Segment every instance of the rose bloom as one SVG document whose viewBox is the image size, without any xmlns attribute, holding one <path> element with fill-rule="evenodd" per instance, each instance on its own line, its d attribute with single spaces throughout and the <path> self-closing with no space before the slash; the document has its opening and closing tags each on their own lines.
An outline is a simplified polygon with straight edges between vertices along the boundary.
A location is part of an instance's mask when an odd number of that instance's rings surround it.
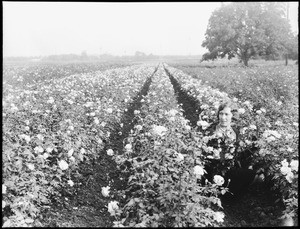
<svg viewBox="0 0 300 229">
<path fill-rule="evenodd" d="M 187 125 L 184 127 L 188 130 L 191 130 L 191 127 L 188 125 Z"/>
<path fill-rule="evenodd" d="M 135 127 L 138 131 L 142 130 L 142 126 L 140 125 L 136 125 Z"/>
<path fill-rule="evenodd" d="M 176 157 L 176 161 L 178 161 L 179 162 L 184 160 L 184 155 L 183 155 L 180 153 L 175 153 Z"/>
<path fill-rule="evenodd" d="M 197 178 L 200 178 L 203 174 L 204 176 L 205 170 L 203 169 L 204 168 L 198 165 L 196 165 L 193 170 L 194 170 L 194 174 L 195 174 Z"/>
<path fill-rule="evenodd" d="M 273 136 L 271 136 L 267 138 L 267 142 L 275 141 L 277 139 Z"/>
<path fill-rule="evenodd" d="M 215 175 L 213 179 L 213 180 L 218 186 L 222 186 L 224 183 L 224 178 L 223 177 L 219 175 Z"/>
<path fill-rule="evenodd" d="M 172 109 L 168 112 L 170 116 L 174 116 L 179 112 L 177 110 L 173 109 Z"/>
<path fill-rule="evenodd" d="M 2 194 L 6 194 L 7 188 L 3 183 L 2 186 Z"/>
<path fill-rule="evenodd" d="M 108 149 L 107 151 L 107 155 L 112 156 L 114 155 L 114 151 L 112 149 Z"/>
<path fill-rule="evenodd" d="M 283 175 L 288 175 L 286 174 L 291 173 L 291 168 L 289 167 L 281 167 L 280 170 Z"/>
<path fill-rule="evenodd" d="M 200 126 L 204 129 L 205 129 L 211 125 L 208 123 L 208 122 L 200 120 L 201 121 L 197 121 L 197 125 Z"/>
<path fill-rule="evenodd" d="M 297 171 L 298 171 L 299 163 L 299 161 L 297 160 L 293 160 L 290 162 L 290 166 L 292 170 Z"/>
<path fill-rule="evenodd" d="M 104 197 L 108 197 L 109 195 L 110 190 L 109 192 L 110 187 L 108 186 L 106 187 L 102 187 L 102 188 L 101 192 Z"/>
<path fill-rule="evenodd" d="M 224 214 L 223 212 L 215 212 L 214 218 L 217 222 L 221 223 L 225 220 L 223 220 L 225 215 Z"/>
<path fill-rule="evenodd" d="M 118 204 L 120 204 L 116 201 L 112 201 L 108 203 L 108 210 L 112 217 L 113 216 L 114 216 L 116 212 L 119 208 Z"/>
<path fill-rule="evenodd" d="M 291 183 L 292 183 L 294 176 L 294 174 L 292 172 L 288 172 L 290 173 L 286 173 L 288 174 L 285 176 L 288 182 Z"/>
<path fill-rule="evenodd" d="M 266 112 L 265 108 L 261 108 L 260 110 L 265 113 Z"/>
<path fill-rule="evenodd" d="M 74 182 L 72 180 L 68 180 L 68 182 L 67 182 L 71 187 L 74 186 Z"/>
<path fill-rule="evenodd" d="M 61 162 L 60 160 L 58 164 L 61 170 L 65 170 L 68 169 L 68 164 L 65 160 L 61 160 Z"/>
<path fill-rule="evenodd" d="M 167 130 L 168 129 L 163 126 L 158 126 L 154 125 L 153 130 L 154 133 L 160 136 L 166 135 L 165 134 Z"/>
<path fill-rule="evenodd" d="M 288 167 L 289 164 L 285 158 L 281 163 L 282 167 Z"/>
<path fill-rule="evenodd" d="M 126 144 L 125 148 L 127 152 L 128 151 L 131 151 L 132 149 L 132 145 L 130 144 Z"/>
<path fill-rule="evenodd" d="M 168 119 L 171 121 L 175 121 L 175 116 L 174 118 L 173 116 Z"/>
<path fill-rule="evenodd" d="M 239 114 L 244 114 L 245 113 L 245 109 L 243 108 L 239 108 L 238 111 Z"/>
</svg>

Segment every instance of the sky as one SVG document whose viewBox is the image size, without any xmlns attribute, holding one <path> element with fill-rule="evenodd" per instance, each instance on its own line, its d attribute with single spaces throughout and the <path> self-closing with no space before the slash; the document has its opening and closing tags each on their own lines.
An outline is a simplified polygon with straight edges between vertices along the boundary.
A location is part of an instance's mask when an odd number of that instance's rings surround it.
<svg viewBox="0 0 300 229">
<path fill-rule="evenodd" d="M 201 46 L 204 39 L 209 18 L 214 10 L 221 6 L 221 2 L 129 2 L 125 3 L 101 2 L 8 2 L 2 1 L 3 11 L 3 56 L 40 56 L 66 54 L 81 54 L 84 50 L 89 55 L 111 54 L 116 55 L 134 55 L 137 50 L 148 55 L 199 55 L 208 51 Z M 292 31 L 298 32 L 298 2 L 290 2 L 290 7 L 289 15 Z"/>
</svg>

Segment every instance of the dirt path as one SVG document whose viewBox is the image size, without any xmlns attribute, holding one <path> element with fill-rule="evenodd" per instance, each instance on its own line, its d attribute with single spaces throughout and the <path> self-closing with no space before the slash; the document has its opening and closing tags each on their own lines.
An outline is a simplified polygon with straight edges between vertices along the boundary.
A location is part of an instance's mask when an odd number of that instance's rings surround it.
<svg viewBox="0 0 300 229">
<path fill-rule="evenodd" d="M 279 218 L 284 207 L 281 203 L 275 203 L 276 199 L 275 195 L 270 191 L 270 185 L 265 183 L 250 186 L 248 190 L 239 197 L 233 200 L 223 200 L 222 203 L 224 208 L 225 216 L 225 227 L 239 227 L 243 226 L 252 227 L 279 226 L 280 221 Z M 186 119 L 190 120 L 190 122 L 193 127 L 197 127 L 196 123 L 197 123 L 199 116 L 198 116 L 201 111 L 200 108 L 201 104 L 195 98 L 190 96 L 180 85 L 178 81 L 165 69 L 170 79 L 175 91 L 177 99 L 179 104 L 183 104 L 182 107 L 184 111 L 183 113 Z"/>
<path fill-rule="evenodd" d="M 123 115 L 120 122 L 123 123 L 123 127 L 117 126 L 112 133 L 108 142 L 101 153 L 102 157 L 93 164 L 83 164 L 80 169 L 80 176 L 71 178 L 74 182 L 74 183 L 82 185 L 73 186 L 73 188 L 69 190 L 63 190 L 61 197 L 53 200 L 53 204 L 50 209 L 42 214 L 41 226 L 58 227 L 111 227 L 114 219 L 110 215 L 107 210 L 107 205 L 111 200 L 115 200 L 113 195 L 106 198 L 101 195 L 101 188 L 110 185 L 112 194 L 114 190 L 124 189 L 126 182 L 126 177 L 121 177 L 116 167 L 116 163 L 106 154 L 106 150 L 110 148 L 117 152 L 123 152 L 123 139 L 127 137 L 130 131 L 135 124 L 134 114 L 134 110 L 138 110 L 141 106 L 141 100 L 148 92 L 153 76 L 157 70 L 147 79 L 140 91 L 130 104 L 128 105 L 127 110 Z M 122 131 L 122 135 L 118 134 Z"/>
</svg>

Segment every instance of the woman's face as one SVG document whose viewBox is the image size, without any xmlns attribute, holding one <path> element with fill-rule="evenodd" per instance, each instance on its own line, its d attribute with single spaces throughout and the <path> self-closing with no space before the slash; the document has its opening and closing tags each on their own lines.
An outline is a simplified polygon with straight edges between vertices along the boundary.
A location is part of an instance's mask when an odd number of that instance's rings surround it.
<svg viewBox="0 0 300 229">
<path fill-rule="evenodd" d="M 231 120 L 233 115 L 230 108 L 229 107 L 225 107 L 224 109 L 219 112 L 219 122 L 221 126 L 226 127 L 230 125 L 231 124 Z"/>
</svg>

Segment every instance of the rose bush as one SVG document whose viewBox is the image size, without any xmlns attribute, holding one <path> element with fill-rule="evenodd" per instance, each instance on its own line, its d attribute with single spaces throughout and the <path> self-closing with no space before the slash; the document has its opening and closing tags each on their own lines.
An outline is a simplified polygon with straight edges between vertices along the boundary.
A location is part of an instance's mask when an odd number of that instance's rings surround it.
<svg viewBox="0 0 300 229">
<path fill-rule="evenodd" d="M 10 80 L 3 84 L 3 120 L 2 124 L 3 138 L 3 146 L 2 150 L 3 160 L 3 185 L 8 188 L 2 198 L 5 203 L 5 208 L 11 210 L 12 214 L 3 216 L 4 226 L 15 226 L 34 225 L 34 220 L 38 221 L 39 213 L 50 205 L 50 199 L 59 198 L 61 189 L 70 189 L 78 185 L 72 178 L 81 163 L 89 163 L 101 155 L 97 154 L 104 148 L 104 140 L 108 141 L 110 133 L 119 122 L 122 114 L 126 108 L 125 97 L 129 103 L 139 90 L 145 81 L 154 71 L 154 66 L 133 66 L 93 72 L 86 74 L 72 74 L 64 77 L 45 80 L 39 80 L 35 83 L 27 83 L 19 87 L 13 87 Z"/>
<path fill-rule="evenodd" d="M 299 156 L 298 149 L 299 140 L 298 119 L 299 115 L 298 110 L 298 104 L 299 90 L 294 86 L 298 84 L 298 74 L 296 69 L 286 68 L 270 68 L 268 72 L 263 68 L 255 68 L 248 71 L 239 68 L 225 69 L 217 68 L 213 70 L 201 68 L 196 77 L 193 71 L 197 68 L 191 68 L 186 70 L 193 73 L 193 77 L 176 68 L 166 65 L 168 70 L 180 83 L 183 88 L 192 96 L 201 102 L 202 113 L 200 114 L 198 124 L 203 132 L 211 123 L 216 122 L 216 109 L 221 102 L 229 100 L 236 102 L 239 108 L 237 116 L 238 120 L 236 123 L 240 131 L 240 138 L 238 150 L 238 155 L 244 157 L 244 162 L 242 166 L 256 169 L 263 168 L 267 176 L 266 181 L 272 184 L 274 190 L 278 190 L 281 194 L 280 199 L 286 204 L 286 209 L 283 214 L 283 217 L 297 217 L 298 207 L 296 200 L 298 197 L 298 182 L 293 178 L 298 177 L 298 171 L 289 172 L 287 167 L 281 170 L 290 175 L 283 175 L 279 166 L 281 161 L 285 159 L 289 161 L 298 161 Z M 227 90 L 221 92 L 215 88 L 219 87 Z M 206 151 L 211 152 L 211 149 L 205 148 Z M 217 153 L 211 156 L 218 156 Z"/>
<path fill-rule="evenodd" d="M 116 157 L 120 167 L 126 168 L 124 162 L 130 162 L 132 166 L 127 169 L 130 174 L 127 189 L 120 193 L 119 196 L 127 195 L 121 208 L 122 214 L 116 218 L 115 225 L 137 227 L 142 225 L 151 227 L 164 226 L 214 226 L 221 225 L 224 215 L 219 215 L 222 208 L 221 202 L 218 196 L 223 189 L 219 189 L 218 185 L 207 182 L 204 186 L 198 181 L 205 172 L 203 168 L 204 164 L 204 158 L 201 148 L 201 133 L 190 127 L 187 120 L 183 116 L 180 107 L 178 107 L 173 88 L 169 80 L 162 67 L 160 67 L 154 77 L 145 101 L 141 109 L 141 113 L 138 120 L 138 124 L 141 128 L 134 128 L 124 144 L 132 144 L 132 153 L 125 150 L 121 156 Z M 127 172 L 125 168 L 123 172 Z"/>
</svg>

